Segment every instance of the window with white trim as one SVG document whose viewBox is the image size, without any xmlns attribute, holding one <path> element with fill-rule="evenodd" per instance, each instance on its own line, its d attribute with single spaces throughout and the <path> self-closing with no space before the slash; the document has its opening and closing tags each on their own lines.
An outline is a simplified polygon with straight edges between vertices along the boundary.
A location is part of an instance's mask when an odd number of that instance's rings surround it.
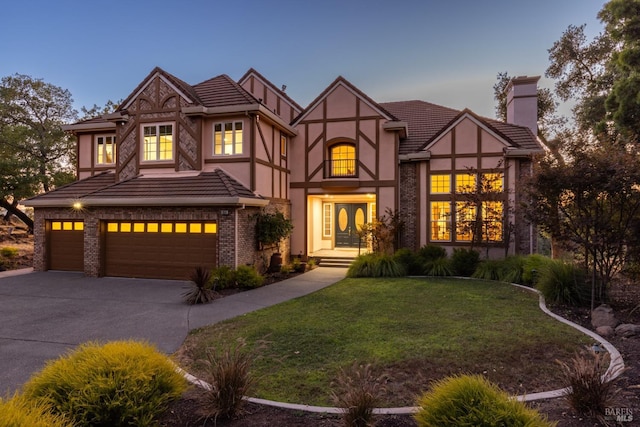
<svg viewBox="0 0 640 427">
<path fill-rule="evenodd" d="M 218 123 L 214 124 L 214 132 L 213 151 L 214 155 L 235 155 L 242 154 L 243 150 L 243 121 L 238 121 L 236 122 L 232 122 Z"/>
<path fill-rule="evenodd" d="M 173 128 L 172 124 L 162 123 L 164 124 L 152 124 L 143 126 L 143 161 L 168 161 L 173 160 L 174 145 Z"/>
<path fill-rule="evenodd" d="M 323 203 L 323 237 L 332 237 L 332 213 L 333 211 L 331 203 Z"/>
<path fill-rule="evenodd" d="M 114 135 L 100 135 L 96 137 L 96 156 L 95 161 L 96 165 L 109 165 L 115 163 L 116 145 L 115 141 L 117 137 Z"/>
</svg>

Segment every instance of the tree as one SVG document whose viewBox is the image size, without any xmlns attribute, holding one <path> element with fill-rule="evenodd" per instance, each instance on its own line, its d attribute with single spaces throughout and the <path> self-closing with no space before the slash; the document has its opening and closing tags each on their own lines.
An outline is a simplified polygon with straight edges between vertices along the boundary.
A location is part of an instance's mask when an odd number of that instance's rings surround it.
<svg viewBox="0 0 640 427">
<path fill-rule="evenodd" d="M 621 269 L 630 255 L 629 248 L 631 243 L 635 241 L 637 224 L 640 217 L 640 157 L 637 151 L 624 145 L 605 142 L 597 145 L 583 142 L 588 136 L 578 132 L 569 143 L 570 155 L 563 163 L 548 155 L 536 165 L 534 173 L 526 186 L 529 203 L 526 209 L 527 218 L 550 234 L 553 239 L 570 251 L 577 248 L 584 254 L 585 262 L 594 272 L 593 279 L 592 306 L 595 300 L 605 301 L 607 287 L 613 275 Z"/>
<path fill-rule="evenodd" d="M 82 115 L 81 120 L 86 120 L 99 117 L 103 115 L 115 112 L 119 106 L 122 102 L 122 99 L 116 102 L 108 99 L 104 106 L 99 106 L 95 104 L 90 108 L 84 107 L 86 106 L 81 107 L 81 111 Z"/>
<path fill-rule="evenodd" d="M 69 91 L 29 76 L 17 74 L 12 76 L 4 77 L 0 82 L 0 142 L 3 165 L 1 179 L 6 183 L 1 187 L 0 204 L 14 214 L 19 216 L 32 228 L 32 221 L 27 221 L 16 207 L 19 199 L 35 195 L 40 191 L 48 191 L 54 187 L 72 181 L 75 176 L 74 170 L 75 162 L 74 138 L 62 131 L 62 125 L 76 120 L 77 114 L 72 107 L 72 99 Z"/>
<path fill-rule="evenodd" d="M 605 107 L 608 114 L 605 120 L 613 120 L 617 128 L 624 136 L 637 142 L 640 137 L 640 100 L 638 96 L 640 88 L 640 0 L 611 0 L 603 7 L 598 16 L 605 25 L 606 30 L 617 48 L 611 54 L 610 63 L 615 75 L 611 90 L 606 99 Z"/>
</svg>

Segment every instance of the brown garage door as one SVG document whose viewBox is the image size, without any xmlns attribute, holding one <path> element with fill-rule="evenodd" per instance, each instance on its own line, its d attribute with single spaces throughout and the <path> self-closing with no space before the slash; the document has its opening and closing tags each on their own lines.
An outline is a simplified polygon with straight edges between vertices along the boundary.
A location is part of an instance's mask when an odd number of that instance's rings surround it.
<svg viewBox="0 0 640 427">
<path fill-rule="evenodd" d="M 48 233 L 48 269 L 53 270 L 80 271 L 84 271 L 84 223 L 81 221 L 48 221 L 47 227 Z"/>
<path fill-rule="evenodd" d="M 187 280 L 196 266 L 212 268 L 216 266 L 217 238 L 217 226 L 216 222 L 154 221 L 109 221 L 104 223 L 104 274 L 110 276 L 177 279 Z"/>
</svg>

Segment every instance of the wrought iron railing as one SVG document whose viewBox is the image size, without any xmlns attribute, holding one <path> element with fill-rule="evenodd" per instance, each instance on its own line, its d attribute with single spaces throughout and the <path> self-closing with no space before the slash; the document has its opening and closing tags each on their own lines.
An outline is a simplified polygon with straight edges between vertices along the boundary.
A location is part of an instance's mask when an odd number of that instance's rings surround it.
<svg viewBox="0 0 640 427">
<path fill-rule="evenodd" d="M 357 176 L 356 163 L 356 159 L 339 159 L 335 160 L 326 160 L 324 163 L 324 178 L 355 177 Z"/>
</svg>

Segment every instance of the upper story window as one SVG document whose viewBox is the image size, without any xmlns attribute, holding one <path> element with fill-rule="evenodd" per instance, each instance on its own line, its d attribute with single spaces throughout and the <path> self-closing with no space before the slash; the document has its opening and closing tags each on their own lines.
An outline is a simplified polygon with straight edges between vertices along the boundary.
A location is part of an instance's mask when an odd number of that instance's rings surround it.
<svg viewBox="0 0 640 427">
<path fill-rule="evenodd" d="M 143 126 L 143 161 L 166 161 L 173 160 L 174 145 L 173 128 L 173 124 L 154 124 Z"/>
<path fill-rule="evenodd" d="M 281 135 L 280 138 L 280 150 L 281 156 L 286 157 L 287 153 L 287 138 L 285 135 Z"/>
<path fill-rule="evenodd" d="M 476 191 L 476 175 L 472 173 L 464 173 L 462 174 L 456 174 L 456 193 L 472 193 Z"/>
<path fill-rule="evenodd" d="M 100 135 L 96 137 L 96 165 L 109 165 L 115 163 L 116 147 L 115 141 L 116 139 L 115 135 Z"/>
<path fill-rule="evenodd" d="M 484 191 L 491 192 L 502 192 L 504 188 L 503 177 L 503 173 L 482 173 L 482 179 Z"/>
<path fill-rule="evenodd" d="M 214 124 L 214 147 L 213 151 L 214 155 L 233 155 L 242 154 L 243 150 L 243 123 L 240 121 L 234 122 L 218 123 Z"/>
<path fill-rule="evenodd" d="M 436 174 L 431 176 L 431 183 L 430 192 L 433 194 L 447 194 L 451 192 L 451 174 Z"/>
<path fill-rule="evenodd" d="M 331 177 L 351 177 L 356 176 L 356 154 L 355 145 L 351 144 L 338 144 L 330 147 L 329 158 L 329 169 Z"/>
</svg>

